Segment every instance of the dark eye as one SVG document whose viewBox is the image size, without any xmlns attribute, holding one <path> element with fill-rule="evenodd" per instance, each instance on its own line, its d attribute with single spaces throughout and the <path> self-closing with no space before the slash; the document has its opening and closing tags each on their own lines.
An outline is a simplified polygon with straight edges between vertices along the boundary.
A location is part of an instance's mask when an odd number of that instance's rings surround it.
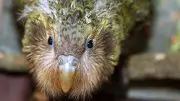
<svg viewBox="0 0 180 101">
<path fill-rule="evenodd" d="M 53 45 L 53 38 L 50 36 L 48 39 L 48 43 L 49 45 Z"/>
<path fill-rule="evenodd" d="M 88 40 L 87 42 L 87 46 L 88 48 L 92 48 L 93 46 L 93 40 Z"/>
</svg>

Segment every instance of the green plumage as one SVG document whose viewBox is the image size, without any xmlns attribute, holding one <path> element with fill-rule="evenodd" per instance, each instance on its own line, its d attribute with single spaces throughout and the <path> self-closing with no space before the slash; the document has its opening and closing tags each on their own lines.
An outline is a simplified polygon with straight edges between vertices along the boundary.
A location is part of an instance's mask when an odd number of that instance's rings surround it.
<svg viewBox="0 0 180 101">
<path fill-rule="evenodd" d="M 140 21 L 145 19 L 145 18 L 149 13 L 149 0 L 96 0 L 43 0 L 32 0 L 24 3 L 26 8 L 24 10 L 20 18 L 24 18 L 26 19 L 26 23 L 25 24 L 26 28 L 25 33 L 28 33 L 29 31 L 27 27 L 30 23 L 28 22 L 38 22 L 38 21 L 42 22 L 45 26 L 45 27 L 49 27 L 53 28 L 57 31 L 60 27 L 62 28 L 65 26 L 70 26 L 68 25 L 76 26 L 77 30 L 84 34 L 94 33 L 95 30 L 97 35 L 98 34 L 97 32 L 101 32 L 101 30 L 105 30 L 107 32 L 113 32 L 119 42 L 123 40 L 128 34 L 128 33 L 137 21 Z M 26 43 L 24 40 L 24 44 Z"/>
<path fill-rule="evenodd" d="M 61 80 L 57 74 L 61 70 L 57 70 L 60 59 L 63 55 L 71 55 L 77 58 L 79 67 L 76 72 L 77 72 L 74 78 L 74 83 L 71 89 L 72 90 L 69 95 L 75 97 L 84 96 L 89 94 L 96 89 L 113 74 L 114 68 L 117 64 L 121 50 L 121 41 L 125 39 L 128 34 L 137 21 L 143 20 L 148 16 L 149 12 L 149 0 L 31 0 L 30 2 L 26 2 L 25 7 L 21 14 L 20 19 L 25 21 L 25 33 L 23 41 L 23 51 L 35 75 L 39 85 L 47 92 L 51 93 L 52 95 L 62 93 L 61 86 Z M 54 46 L 48 47 L 47 40 L 50 36 L 54 38 Z M 92 40 L 94 45 L 92 49 L 87 48 L 86 45 L 88 40 Z M 50 68 L 46 69 L 48 65 Z M 52 68 L 54 70 L 50 72 Z M 53 77 L 48 80 L 49 77 Z"/>
<path fill-rule="evenodd" d="M 37 20 L 37 19 L 40 15 L 47 16 L 50 18 L 45 17 L 43 17 L 48 19 L 41 19 L 41 18 L 38 20 L 42 20 L 44 24 L 48 23 L 48 24 L 52 23 L 60 22 L 60 24 L 66 24 L 64 25 L 75 23 L 82 24 L 81 26 L 87 25 L 96 28 L 100 26 L 106 26 L 110 25 L 115 32 L 120 35 L 120 40 L 123 39 L 132 27 L 136 21 L 143 20 L 148 15 L 149 11 L 149 1 L 147 0 L 96 0 L 66 0 L 31 0 L 30 2 L 26 2 L 26 7 L 29 9 L 25 9 L 21 17 L 24 18 L 24 17 L 29 20 Z M 103 25 L 105 21 L 107 25 Z"/>
</svg>

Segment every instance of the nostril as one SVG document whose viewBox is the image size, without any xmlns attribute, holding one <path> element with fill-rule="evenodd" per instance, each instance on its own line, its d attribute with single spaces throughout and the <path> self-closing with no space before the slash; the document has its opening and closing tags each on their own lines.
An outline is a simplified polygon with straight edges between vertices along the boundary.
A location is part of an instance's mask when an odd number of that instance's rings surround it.
<svg viewBox="0 0 180 101">
<path fill-rule="evenodd" d="M 77 65 L 77 61 L 78 60 L 74 59 L 71 64 L 73 65 L 71 66 L 76 66 Z"/>
<path fill-rule="evenodd" d="M 63 59 L 61 57 L 59 60 L 59 65 L 62 65 L 63 63 Z"/>
</svg>

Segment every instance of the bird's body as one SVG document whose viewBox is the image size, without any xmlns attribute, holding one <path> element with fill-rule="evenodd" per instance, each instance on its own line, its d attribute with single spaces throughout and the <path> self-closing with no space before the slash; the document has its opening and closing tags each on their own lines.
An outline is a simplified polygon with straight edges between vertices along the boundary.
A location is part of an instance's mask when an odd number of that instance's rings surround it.
<svg viewBox="0 0 180 101">
<path fill-rule="evenodd" d="M 39 87 L 50 95 L 57 96 L 66 94 L 70 97 L 77 98 L 85 97 L 87 95 L 91 95 L 91 93 L 100 87 L 113 73 L 118 61 L 119 56 L 121 52 L 120 50 L 121 42 L 125 37 L 136 22 L 136 21 L 143 20 L 148 13 L 149 1 L 147 0 L 32 0 L 30 3 L 26 4 L 25 8 L 21 15 L 20 19 L 25 19 L 25 33 L 23 41 L 23 51 L 29 64 L 31 71 L 35 78 Z"/>
</svg>

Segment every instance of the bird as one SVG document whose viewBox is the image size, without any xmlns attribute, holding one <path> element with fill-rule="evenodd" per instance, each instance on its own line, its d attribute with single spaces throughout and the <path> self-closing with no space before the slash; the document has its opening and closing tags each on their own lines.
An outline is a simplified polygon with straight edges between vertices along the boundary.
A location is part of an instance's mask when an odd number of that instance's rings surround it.
<svg viewBox="0 0 180 101">
<path fill-rule="evenodd" d="M 50 96 L 61 96 L 65 95 L 73 99 L 86 98 L 84 97 L 90 96 L 102 86 L 104 82 L 108 82 L 110 76 L 115 72 L 115 67 L 118 63 L 121 52 L 121 48 L 122 42 L 128 35 L 130 31 L 134 26 L 136 22 L 143 20 L 148 16 L 149 12 L 149 0 L 31 0 L 26 2 L 24 7 L 20 14 L 19 19 L 21 21 L 24 23 L 24 35 L 22 40 L 23 46 L 22 50 L 29 67 L 31 73 L 38 87 L 44 92 Z"/>
</svg>

